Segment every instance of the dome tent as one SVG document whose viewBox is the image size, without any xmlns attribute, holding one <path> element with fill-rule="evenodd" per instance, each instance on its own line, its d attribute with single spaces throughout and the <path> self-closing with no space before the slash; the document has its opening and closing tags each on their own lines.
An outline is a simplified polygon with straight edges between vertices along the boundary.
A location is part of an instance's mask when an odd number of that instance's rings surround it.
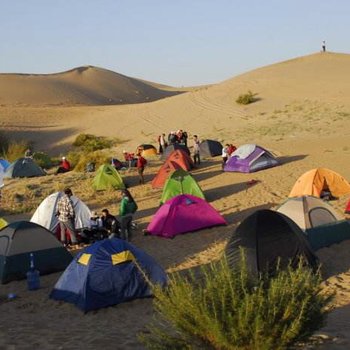
<svg viewBox="0 0 350 350">
<path fill-rule="evenodd" d="M 200 198 L 205 199 L 204 195 L 200 187 L 193 177 L 186 171 L 182 169 L 178 169 L 171 174 L 166 182 L 164 186 L 162 195 L 161 199 L 161 203 L 165 203 L 168 200 L 180 194 L 190 194 Z"/>
<path fill-rule="evenodd" d="M 249 173 L 254 172 L 268 168 L 273 167 L 278 165 L 277 159 L 268 151 L 260 146 L 253 144 L 248 144 L 240 146 L 236 151 L 234 151 L 231 155 L 224 167 L 224 171 L 231 172 L 238 172 Z"/>
<path fill-rule="evenodd" d="M 51 293 L 49 298 L 68 302 L 74 304 L 79 308 L 85 312 L 117 304 L 137 298 L 141 298 L 148 297 L 152 295 L 151 287 L 146 280 L 144 274 L 154 284 L 165 286 L 167 279 L 166 275 L 163 269 L 156 263 L 154 259 L 140 249 L 125 241 L 120 239 L 115 238 L 99 241 L 86 248 L 77 255 L 61 276 Z"/>
<path fill-rule="evenodd" d="M 171 144 L 166 147 L 162 155 L 161 154 L 161 159 L 164 160 L 168 158 L 172 153 L 173 152 L 177 150 L 180 150 L 184 152 L 189 156 L 190 156 L 190 152 L 187 146 L 186 146 L 182 144 L 174 143 L 176 144 Z"/>
<path fill-rule="evenodd" d="M 296 197 L 306 195 L 321 197 L 323 191 L 328 191 L 333 195 L 331 196 L 339 197 L 350 193 L 350 185 L 347 180 L 337 173 L 331 170 L 324 168 L 316 168 L 306 172 L 300 176 L 294 185 L 288 197 Z"/>
<path fill-rule="evenodd" d="M 157 156 L 157 150 L 153 145 L 149 144 L 142 144 L 138 146 L 136 151 L 135 153 L 141 152 L 141 156 L 145 158 L 151 158 Z"/>
<path fill-rule="evenodd" d="M 224 218 L 208 203 L 203 199 L 190 195 L 182 194 L 172 198 L 163 204 L 154 215 L 146 230 L 151 235 L 155 235 L 168 238 L 172 238 L 179 234 L 196 231 L 202 229 L 209 228 L 214 226 L 225 225 L 227 224 Z"/>
<path fill-rule="evenodd" d="M 38 224 L 44 227 L 54 233 L 57 231 L 59 224 L 58 219 L 55 214 L 56 214 L 56 207 L 58 199 L 64 194 L 61 192 L 57 192 L 50 195 L 43 200 L 34 213 L 30 221 Z M 75 196 L 73 196 L 69 199 L 71 199 L 75 212 L 75 228 L 78 229 L 89 227 L 91 213 L 89 209 L 84 202 Z"/>
<path fill-rule="evenodd" d="M 20 158 L 7 167 L 5 174 L 5 177 L 13 178 L 32 177 L 42 176 L 46 175 L 45 171 L 40 167 L 36 164 L 32 158 Z"/>
<path fill-rule="evenodd" d="M 211 157 L 220 156 L 222 153 L 223 146 L 222 145 L 219 141 L 211 140 L 203 140 L 200 144 L 200 155 L 203 157 Z"/>
<path fill-rule="evenodd" d="M 278 265 L 284 269 L 289 263 L 293 267 L 297 266 L 301 257 L 313 268 L 317 268 L 317 259 L 309 245 L 305 237 L 303 232 L 293 221 L 283 214 L 272 210 L 263 209 L 255 212 L 242 221 L 231 237 L 227 245 L 225 252 L 230 266 L 237 266 L 241 260 L 241 247 L 245 252 L 248 269 L 254 274 L 265 272 L 273 273 Z"/>
<path fill-rule="evenodd" d="M 104 164 L 99 167 L 93 180 L 93 188 L 97 191 L 103 190 L 107 190 L 109 188 L 120 189 L 124 189 L 125 187 L 122 178 L 119 173 L 112 165 L 108 164 Z"/>
<path fill-rule="evenodd" d="M 1 283 L 6 283 L 15 280 L 26 278 L 26 273 L 29 269 L 29 254 L 34 253 L 35 267 L 39 271 L 41 275 L 64 270 L 72 260 L 72 256 L 54 236 L 50 231 L 37 224 L 25 221 L 18 221 L 8 225 L 0 231 L 0 279 Z"/>
<path fill-rule="evenodd" d="M 289 198 L 282 204 L 277 209 L 278 212 L 282 213 L 287 216 L 291 219 L 303 230 L 308 229 L 326 224 L 335 223 L 335 222 L 344 220 L 345 218 L 342 214 L 338 213 L 331 205 L 324 201 L 319 198 L 312 196 L 303 196 L 299 197 L 295 197 Z"/>
</svg>

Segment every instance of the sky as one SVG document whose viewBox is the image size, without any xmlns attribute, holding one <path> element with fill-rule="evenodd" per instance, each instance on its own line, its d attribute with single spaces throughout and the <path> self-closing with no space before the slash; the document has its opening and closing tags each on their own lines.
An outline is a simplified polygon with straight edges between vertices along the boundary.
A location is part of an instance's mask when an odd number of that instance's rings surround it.
<svg viewBox="0 0 350 350">
<path fill-rule="evenodd" d="M 112 70 L 125 75 L 174 86 L 189 86 L 219 82 L 258 67 L 288 59 L 321 51 L 322 40 L 326 40 L 327 50 L 346 53 L 350 52 L 348 35 L 350 31 L 350 0 L 253 0 L 247 1 L 239 0 L 0 0 L 0 73 L 51 73 L 68 70 L 83 65 L 92 65 Z"/>
</svg>

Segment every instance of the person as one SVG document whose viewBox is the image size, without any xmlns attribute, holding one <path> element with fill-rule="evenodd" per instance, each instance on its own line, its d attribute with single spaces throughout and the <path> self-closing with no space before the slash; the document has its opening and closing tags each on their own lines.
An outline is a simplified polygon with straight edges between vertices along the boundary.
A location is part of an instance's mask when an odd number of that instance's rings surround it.
<svg viewBox="0 0 350 350">
<path fill-rule="evenodd" d="M 24 157 L 27 158 L 31 158 L 32 160 L 33 156 L 33 153 L 31 149 L 29 147 L 25 152 Z"/>
<path fill-rule="evenodd" d="M 237 149 L 233 144 L 229 144 L 227 151 L 228 156 L 231 157 L 232 153 Z"/>
<path fill-rule="evenodd" d="M 164 153 L 166 146 L 165 135 L 164 133 L 160 135 L 158 139 L 159 147 L 159 154 L 163 154 L 163 151 Z"/>
<path fill-rule="evenodd" d="M 65 158 L 67 157 L 62 157 L 60 165 L 57 170 L 56 173 L 56 174 L 69 172 L 71 170 L 71 166 L 69 161 Z"/>
<path fill-rule="evenodd" d="M 177 143 L 178 139 L 177 141 L 177 137 L 174 131 L 171 131 L 168 137 L 168 141 L 170 145 Z"/>
<path fill-rule="evenodd" d="M 326 50 L 326 42 L 324 41 L 322 41 L 322 51 L 325 52 Z"/>
<path fill-rule="evenodd" d="M 137 170 L 140 178 L 139 180 L 139 184 L 143 184 L 145 183 L 144 179 L 144 175 L 143 175 L 145 167 L 147 163 L 147 160 L 143 157 L 142 157 L 141 153 L 138 153 L 137 156 Z"/>
<path fill-rule="evenodd" d="M 188 135 L 186 131 L 183 131 L 182 134 L 182 140 L 181 144 L 182 142 L 187 148 L 187 145 Z"/>
<path fill-rule="evenodd" d="M 193 138 L 194 143 L 193 148 L 193 154 L 194 164 L 200 165 L 200 142 L 197 135 L 194 135 Z"/>
<path fill-rule="evenodd" d="M 119 214 L 121 218 L 121 239 L 128 241 L 132 240 L 131 239 L 131 230 L 133 214 L 135 213 L 138 208 L 136 203 L 131 194 L 127 189 L 121 191 L 122 195 L 120 206 Z"/>
<path fill-rule="evenodd" d="M 85 228 L 81 234 L 81 235 L 83 242 L 87 244 L 95 242 L 96 240 L 100 240 L 104 238 L 105 238 L 104 231 L 105 230 L 101 230 L 102 226 L 102 221 L 98 215 L 96 211 L 92 212 L 92 216 L 90 218 L 89 222 L 89 226 L 86 230 Z"/>
<path fill-rule="evenodd" d="M 119 238 L 119 223 L 116 218 L 112 215 L 110 214 L 108 209 L 103 209 L 101 219 L 102 223 L 102 227 L 109 236 L 108 236 L 110 239 L 115 237 Z"/>
<path fill-rule="evenodd" d="M 125 150 L 123 152 L 124 158 L 126 162 L 128 169 L 130 170 L 132 166 L 132 163 L 134 159 L 134 153 L 130 153 Z"/>
<path fill-rule="evenodd" d="M 66 239 L 66 230 L 68 230 L 70 237 L 71 245 L 76 246 L 78 242 L 77 239 L 75 227 L 75 213 L 73 204 L 71 198 L 73 194 L 71 188 L 64 188 L 64 195 L 60 197 L 57 202 L 56 209 L 56 215 L 58 219 L 60 227 L 60 233 L 61 237 L 60 238 L 61 242 L 64 246 L 68 246 Z"/>
<path fill-rule="evenodd" d="M 228 150 L 229 144 L 227 144 L 223 147 L 222 152 L 222 169 L 224 169 L 224 167 L 228 159 Z"/>
</svg>

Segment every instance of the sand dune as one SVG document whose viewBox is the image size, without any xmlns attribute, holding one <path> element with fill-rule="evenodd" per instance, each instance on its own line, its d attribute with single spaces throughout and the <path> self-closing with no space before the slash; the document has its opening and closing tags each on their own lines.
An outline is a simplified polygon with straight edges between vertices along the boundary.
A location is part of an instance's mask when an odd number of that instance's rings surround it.
<svg viewBox="0 0 350 350">
<path fill-rule="evenodd" d="M 150 161 L 146 170 L 147 185 L 137 187 L 137 174 L 133 172 L 124 175 L 139 205 L 136 217 L 139 224 L 133 242 L 153 256 L 167 271 L 190 268 L 218 258 L 228 238 L 239 223 L 256 209 L 275 207 L 286 199 L 294 183 L 300 175 L 311 168 L 326 167 L 335 170 L 350 181 L 349 145 L 350 129 L 350 85 L 348 78 L 350 71 L 350 55 L 327 53 L 319 53 L 264 67 L 211 86 L 192 89 L 185 93 L 148 103 L 108 106 L 99 97 L 95 100 L 88 94 L 77 94 L 83 104 L 100 104 L 96 106 L 81 106 L 67 107 L 65 98 L 60 106 L 38 106 L 56 101 L 55 92 L 46 93 L 52 100 L 38 103 L 30 93 L 25 96 L 28 106 L 0 106 L 0 126 L 11 138 L 35 140 L 35 150 L 44 150 L 56 154 L 64 151 L 78 133 L 85 132 L 108 136 L 116 136 L 127 141 L 115 149 L 118 157 L 124 148 L 134 150 L 139 143 L 154 143 L 158 133 L 180 128 L 187 129 L 191 135 L 197 133 L 201 139 L 208 137 L 238 145 L 248 142 L 258 143 L 271 150 L 280 158 L 281 166 L 253 174 L 223 173 L 220 166 L 220 157 L 203 163 L 193 174 L 210 202 L 225 218 L 230 225 L 180 236 L 171 241 L 153 237 L 143 237 L 141 233 L 157 209 L 161 193 L 152 189 L 149 183 L 160 165 L 157 161 Z M 78 348 L 83 345 L 87 350 L 94 347 L 136 349 L 143 347 L 137 342 L 136 336 L 153 317 L 152 300 L 138 300 L 82 316 L 73 306 L 49 301 L 47 296 L 59 274 L 55 274 L 42 279 L 43 289 L 34 294 L 26 291 L 25 282 L 16 282 L 0 287 L 0 312 L 7 314 L 6 322 L 0 323 L 0 347 L 10 345 L 22 347 L 28 343 L 35 343 L 44 348 Z M 318 345 L 319 349 L 349 349 L 350 291 L 348 287 L 350 279 L 349 241 L 319 251 L 326 279 L 325 286 L 336 290 L 335 309 L 330 315 L 328 323 L 320 332 L 329 336 L 330 340 Z M 113 192 L 109 203 L 101 202 L 100 197 L 86 190 L 88 179 L 78 182 L 79 175 L 70 173 L 60 176 L 50 176 L 40 179 L 6 181 L 3 200 L 15 192 L 30 196 L 29 183 L 46 191 L 68 184 L 93 209 L 99 210 L 108 206 L 113 213 L 117 213 L 118 205 Z M 74 88 L 91 79 L 93 87 L 103 86 L 105 70 L 85 67 L 83 73 L 77 70 L 50 77 L 49 81 L 72 81 Z M 237 105 L 235 101 L 238 95 L 250 89 L 257 93 L 260 100 L 248 106 Z M 85 334 L 71 334 L 52 321 L 55 318 L 76 328 L 88 330 Z M 343 211 L 348 198 L 344 197 L 332 203 L 338 210 Z M 1 298 L 10 292 L 16 292 L 19 297 L 10 303 Z M 29 217 L 29 213 L 5 216 L 9 221 Z M 256 186 L 247 186 L 247 180 L 256 179 Z M 41 88 L 40 75 L 35 86 L 38 92 Z M 101 97 L 110 92 L 101 87 Z M 172 88 L 156 85 L 163 91 Z M 9 204 L 5 213 L 12 211 Z M 5 95 L 0 89 L 0 98 Z"/>
<path fill-rule="evenodd" d="M 84 66 L 60 73 L 52 74 L 0 74 L 0 105 L 25 105 L 29 106 L 48 105 L 56 105 L 60 106 L 73 105 L 108 105 L 147 102 L 174 95 L 179 93 L 176 89 L 154 83 L 152 83 L 129 77 L 101 68 L 90 66 Z"/>
</svg>

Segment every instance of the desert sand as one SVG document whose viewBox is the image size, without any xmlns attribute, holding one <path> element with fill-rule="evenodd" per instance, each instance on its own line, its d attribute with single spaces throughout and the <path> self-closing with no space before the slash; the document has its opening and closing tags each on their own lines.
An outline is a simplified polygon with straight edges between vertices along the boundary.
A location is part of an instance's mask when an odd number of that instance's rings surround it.
<svg viewBox="0 0 350 350">
<path fill-rule="evenodd" d="M 29 100 L 26 105 L 2 104 L 0 108 L 1 126 L 14 139 L 26 138 L 35 142 L 35 149 L 49 151 L 56 155 L 64 153 L 76 135 L 83 132 L 107 136 L 115 136 L 125 141 L 115 151 L 120 156 L 123 149 L 134 149 L 141 143 L 154 143 L 158 133 L 182 128 L 191 134 L 198 134 L 201 139 L 210 138 L 239 145 L 246 143 L 256 143 L 274 152 L 281 162 L 280 166 L 252 174 L 222 173 L 219 157 L 205 161 L 192 173 L 203 189 L 207 199 L 228 221 L 228 226 L 210 229 L 179 236 L 172 240 L 142 236 L 141 231 L 147 224 L 158 207 L 161 191 L 152 189 L 149 182 L 161 164 L 158 160 L 151 161 L 146 171 L 147 185 L 137 186 L 137 173 L 123 173 L 139 205 L 139 210 L 136 215 L 138 226 L 132 242 L 153 256 L 168 271 L 191 268 L 219 258 L 228 239 L 236 227 L 247 215 L 260 208 L 273 208 L 285 200 L 298 177 L 307 170 L 317 167 L 330 168 L 350 180 L 350 145 L 350 103 L 348 99 L 350 87 L 347 77 L 350 72 L 350 55 L 323 53 L 303 57 L 258 69 L 212 86 L 192 89 L 182 94 L 146 103 L 107 106 L 91 100 L 84 102 L 87 106 L 73 106 L 69 103 L 51 107 L 39 100 L 31 105 Z M 49 300 L 47 296 L 60 274 L 53 274 L 41 278 L 43 288 L 35 292 L 26 291 L 25 280 L 0 286 L 0 311 L 2 316 L 0 323 L 0 346 L 16 349 L 31 349 L 35 345 L 44 349 L 91 349 L 95 348 L 116 349 L 143 349 L 136 337 L 153 318 L 152 299 L 137 300 L 84 315 L 74 306 Z M 344 242 L 317 252 L 323 264 L 324 287 L 337 291 L 327 325 L 319 332 L 316 343 L 306 347 L 321 349 L 348 349 L 350 345 L 350 273 L 349 242 Z M 98 195 L 90 195 L 86 188 L 89 179 L 84 178 L 84 185 L 77 180 L 76 175 L 72 173 L 55 177 L 51 175 L 41 179 L 7 181 L 3 199 L 29 185 L 38 184 L 49 191 L 66 184 L 93 209 L 99 210 L 107 206 L 116 214 L 119 204 L 112 192 L 109 203 L 99 201 Z M 238 95 L 249 90 L 258 94 L 258 101 L 248 106 L 239 106 L 234 102 Z M 3 202 L 4 217 L 10 221 L 30 218 L 32 212 L 12 216 L 11 209 Z M 331 203 L 342 213 L 348 199 L 343 197 Z M 10 292 L 16 293 L 19 298 L 8 302 L 4 297 Z M 254 186 L 246 185 L 250 179 L 258 180 Z"/>
</svg>

